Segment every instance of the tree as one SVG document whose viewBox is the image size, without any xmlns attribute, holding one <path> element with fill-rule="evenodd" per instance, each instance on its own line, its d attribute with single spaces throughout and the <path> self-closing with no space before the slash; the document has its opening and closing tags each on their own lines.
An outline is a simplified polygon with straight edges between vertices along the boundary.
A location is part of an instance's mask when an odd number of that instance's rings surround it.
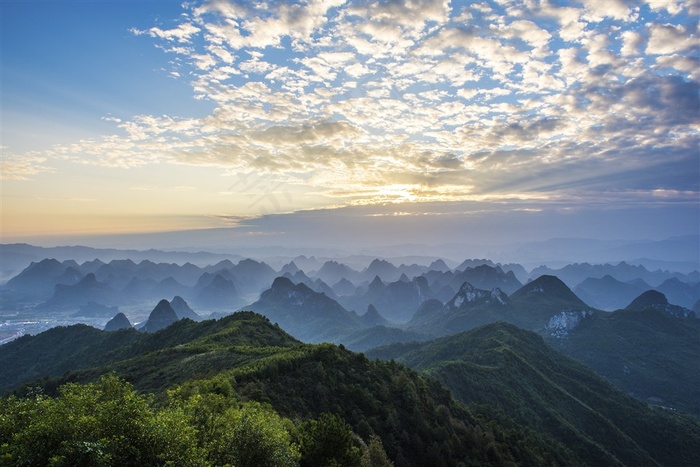
<svg viewBox="0 0 700 467">
<path fill-rule="evenodd" d="M 300 428 L 301 436 L 301 466 L 316 467 L 326 466 L 349 467 L 360 465 L 361 459 L 361 451 L 353 442 L 354 435 L 350 426 L 341 418 L 335 414 L 324 413 L 316 420 L 309 420 L 303 423 Z"/>
</svg>

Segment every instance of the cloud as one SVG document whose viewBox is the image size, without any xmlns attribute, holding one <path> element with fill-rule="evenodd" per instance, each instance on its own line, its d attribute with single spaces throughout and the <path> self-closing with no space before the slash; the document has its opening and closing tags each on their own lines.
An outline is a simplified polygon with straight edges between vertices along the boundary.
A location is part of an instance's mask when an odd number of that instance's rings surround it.
<svg viewBox="0 0 700 467">
<path fill-rule="evenodd" d="M 213 1 L 186 6 L 179 25 L 169 30 L 154 28 L 134 32 L 152 39 L 164 51 L 177 54 L 177 76 L 191 84 L 194 98 L 210 101 L 213 111 L 202 117 L 146 115 L 107 117 L 115 126 L 115 134 L 52 148 L 39 158 L 15 166 L 16 177 L 28 176 L 52 158 L 111 167 L 131 167 L 162 163 L 217 167 L 240 174 L 272 174 L 294 187 L 310 187 L 323 202 L 335 205 L 414 201 L 590 199 L 605 195 L 673 190 L 693 192 L 689 177 L 696 176 L 699 124 L 697 30 L 680 2 L 652 1 L 647 9 L 619 1 L 586 1 L 563 7 L 546 0 L 468 4 L 463 7 L 443 1 L 360 1 L 274 2 Z"/>
<path fill-rule="evenodd" d="M 0 180 L 11 180 L 20 181 L 31 180 L 33 176 L 42 173 L 55 171 L 52 167 L 46 165 L 47 157 L 35 155 L 18 155 L 8 154 L 3 147 L 3 156 L 0 162 Z"/>
</svg>

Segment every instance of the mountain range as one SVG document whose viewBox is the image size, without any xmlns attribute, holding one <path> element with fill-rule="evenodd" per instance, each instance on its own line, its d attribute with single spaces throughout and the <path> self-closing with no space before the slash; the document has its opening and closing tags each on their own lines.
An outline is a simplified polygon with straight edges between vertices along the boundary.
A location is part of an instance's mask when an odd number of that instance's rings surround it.
<svg viewBox="0 0 700 467">
<path fill-rule="evenodd" d="M 0 367 L 14 370 L 1 372 L 0 389 L 6 391 L 37 380 L 50 395 L 67 382 L 88 383 L 108 373 L 130 380 L 137 390 L 153 393 L 156 401 L 170 394 L 193 394 L 223 403 L 222 395 L 233 392 L 237 400 L 262 401 L 287 418 L 312 419 L 331 412 L 346 422 L 358 439 L 365 440 L 377 435 L 394 465 L 544 465 L 695 465 L 700 448 L 700 423 L 697 419 L 654 408 L 624 394 L 581 364 L 548 347 L 538 335 L 504 323 L 495 323 L 423 344 L 397 344 L 368 354 L 388 361 L 378 361 L 331 344 L 302 344 L 263 316 L 242 311 L 218 320 L 194 321 L 183 319 L 155 333 L 140 333 L 133 329 L 105 332 L 82 325 L 55 328 L 35 336 L 26 336 L 0 347 Z M 281 280 L 274 290 L 304 291 Z M 411 371 L 398 361 L 416 369 Z"/>
</svg>

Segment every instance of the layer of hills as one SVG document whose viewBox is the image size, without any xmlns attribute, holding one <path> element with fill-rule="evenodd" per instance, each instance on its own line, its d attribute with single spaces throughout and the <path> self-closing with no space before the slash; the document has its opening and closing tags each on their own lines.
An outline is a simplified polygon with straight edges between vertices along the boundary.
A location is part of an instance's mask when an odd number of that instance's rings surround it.
<svg viewBox="0 0 700 467">
<path fill-rule="evenodd" d="M 168 296 L 180 295 L 200 308 L 213 311 L 231 311 L 256 300 L 276 277 L 284 276 L 296 283 L 303 282 L 313 290 L 324 293 L 348 309 L 361 315 L 371 303 L 391 322 L 407 322 L 421 303 L 430 298 L 437 298 L 444 303 L 453 297 L 465 281 L 477 288 L 489 290 L 497 287 L 509 295 L 527 282 L 543 275 L 557 276 L 592 307 L 609 311 L 623 307 L 633 298 L 646 290 L 655 289 L 665 294 L 671 303 L 691 308 L 700 300 L 700 272 L 685 274 L 659 270 L 651 272 L 640 266 L 632 266 L 624 262 L 616 265 L 573 264 L 557 270 L 538 268 L 529 273 L 519 265 L 497 265 L 485 260 L 467 260 L 452 270 L 442 261 L 435 261 L 428 266 L 413 264 L 396 266 L 384 260 L 376 259 L 359 272 L 337 261 L 327 261 L 316 269 L 306 272 L 293 261 L 276 270 L 263 262 L 247 259 L 236 262 L 225 260 L 206 266 L 197 266 L 191 263 L 156 263 L 149 260 L 113 260 L 107 263 L 97 259 L 80 263 L 73 260 L 46 259 L 32 263 L 1 287 L 9 299 L 37 304 L 47 311 L 78 310 L 89 302 L 110 306 L 127 306 Z M 297 257 L 301 264 L 309 262 Z"/>
<path fill-rule="evenodd" d="M 696 465 L 700 449 L 700 423 L 695 419 L 653 407 L 626 395 L 582 365 L 547 346 L 540 336 L 504 323 L 495 323 L 423 344 L 396 345 L 371 354 L 394 360 L 382 362 L 331 344 L 303 344 L 263 316 L 244 311 L 218 320 L 196 322 L 184 318 L 153 334 L 129 329 L 108 332 L 81 325 L 58 327 L 35 336 L 26 336 L 0 347 L 0 367 L 17 369 L 12 384 L 8 384 L 7 371 L 3 371 L 3 390 L 38 384 L 51 395 L 65 382 L 90 383 L 105 374 L 114 374 L 131 382 L 138 391 L 155 394 L 154 403 L 167 400 L 166 389 L 181 388 L 172 394 L 194 394 L 198 397 L 217 397 L 220 404 L 256 401 L 267 403 L 279 414 L 292 420 L 316 419 L 326 413 L 333 413 L 347 423 L 357 440 L 366 444 L 375 434 L 394 465 Z"/>
</svg>

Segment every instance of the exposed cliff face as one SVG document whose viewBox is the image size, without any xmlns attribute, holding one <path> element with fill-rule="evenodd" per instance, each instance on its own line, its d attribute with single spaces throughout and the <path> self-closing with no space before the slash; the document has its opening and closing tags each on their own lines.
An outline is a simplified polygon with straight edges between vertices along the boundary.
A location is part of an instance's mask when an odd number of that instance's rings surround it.
<svg viewBox="0 0 700 467">
<path fill-rule="evenodd" d="M 566 310 L 554 315 L 545 326 L 546 331 L 553 337 L 558 338 L 564 338 L 582 322 L 587 317 L 593 314 L 593 310 Z"/>
</svg>

